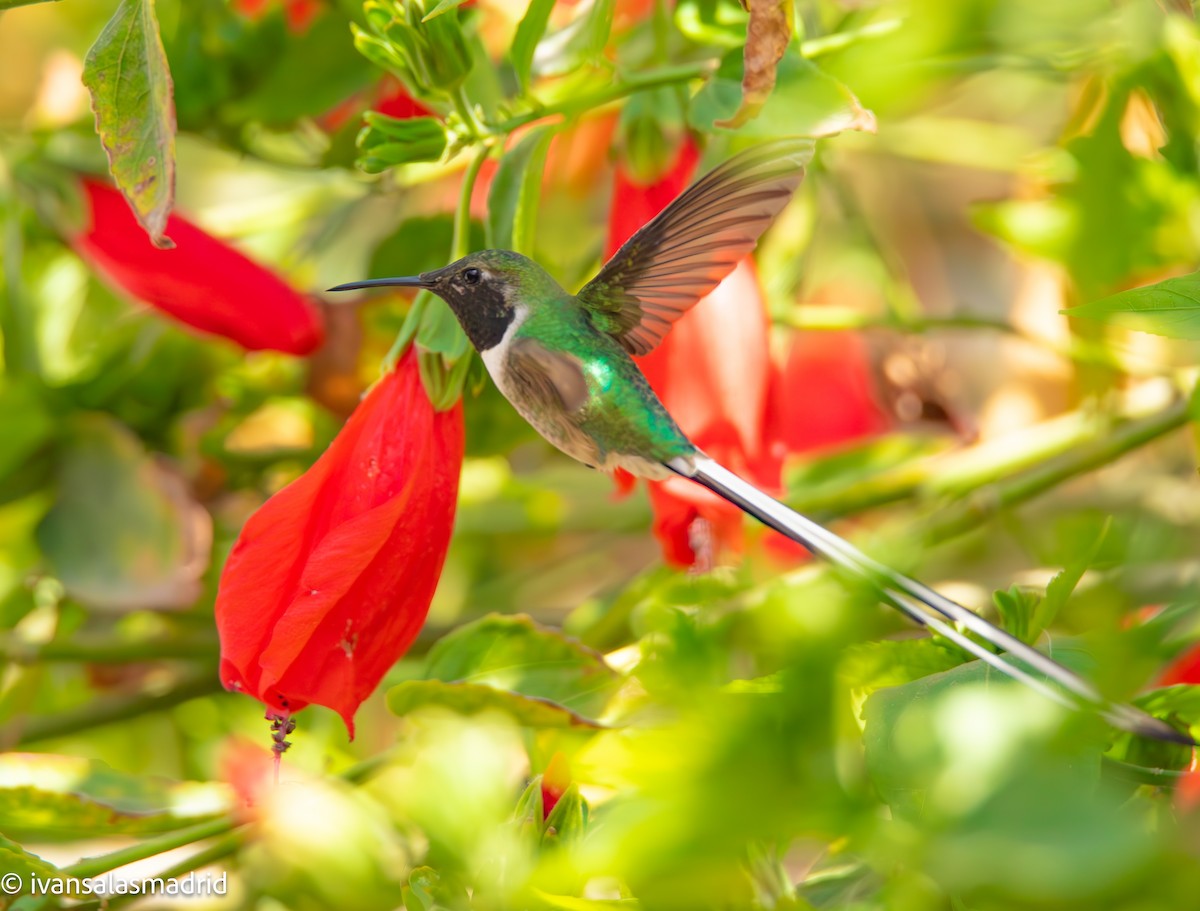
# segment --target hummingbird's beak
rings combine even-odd
[[[335,292],[382,287],[404,287],[427,288],[433,287],[435,281],[425,275],[419,276],[399,277],[372,279],[346,283],[327,289],[330,292]]]

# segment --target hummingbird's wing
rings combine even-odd
[[[587,402],[589,393],[583,369],[578,359],[564,352],[550,350],[533,338],[519,336],[510,346],[507,361],[507,374],[510,383],[523,387],[521,398],[525,401],[556,401],[565,412],[575,412]]]
[[[702,177],[628,240],[577,295],[598,328],[615,337],[631,354],[646,354],[662,340],[673,322],[713,289],[757,243],[758,239],[786,204],[804,175],[803,165],[811,151],[810,140],[785,140],[767,143],[737,155]]]

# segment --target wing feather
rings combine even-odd
[[[583,369],[578,359],[566,353],[548,349],[532,338],[518,338],[512,344],[509,355],[509,375],[516,382],[534,394],[526,397],[534,401],[550,401],[556,398],[565,412],[575,412],[587,402],[589,392]]]
[[[678,318],[715,287],[756,244],[757,240],[787,203],[802,178],[811,143],[803,140],[785,140],[761,145],[735,156],[703,176],[626,242],[579,293],[579,300],[598,318],[597,322],[633,354],[644,354],[655,347]]]

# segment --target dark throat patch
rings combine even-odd
[[[452,286],[435,289],[449,304],[474,347],[482,353],[500,343],[515,315],[514,309],[507,301],[503,288],[485,282],[468,289]]]

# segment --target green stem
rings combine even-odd
[[[487,130],[476,118],[469,99],[466,94],[464,87],[460,84],[451,95],[453,105],[464,125],[469,131],[470,138],[475,141],[482,139]]]
[[[189,640],[180,638],[143,640],[85,639],[39,643],[27,642],[11,635],[1,635],[0,640],[0,661],[25,665],[41,663],[83,662],[97,664],[112,664],[169,659],[215,659],[219,651],[219,643],[214,639]]]
[[[3,255],[0,260],[3,264],[3,286],[0,290],[0,336],[3,342],[3,353],[6,373],[14,377],[25,374],[39,377],[41,370],[36,335],[28,293],[23,283],[21,273],[24,251],[24,239],[17,211],[16,202],[4,222]]]
[[[108,911],[125,906],[147,895],[150,879],[177,879],[194,871],[223,859],[234,853],[244,840],[245,830],[241,829],[232,832],[191,856],[165,869],[155,876],[142,880],[141,894],[120,894],[106,897],[105,899],[72,906],[77,911]]]
[[[143,860],[192,843],[227,833],[234,829],[236,824],[230,815],[154,837],[127,847],[101,855],[85,858],[60,870],[65,877],[84,878],[93,877],[132,863]]]
[[[1149,415],[1117,424],[1106,437],[1096,440],[1093,428],[1091,442],[1081,440],[1065,447],[1061,454],[1039,465],[1040,456],[1034,455],[1034,467],[1026,468],[1027,453],[1022,452],[1014,464],[1012,439],[998,440],[993,446],[997,459],[985,459],[968,474],[952,481],[966,500],[931,517],[916,532],[925,545],[939,544],[977,528],[1002,510],[1018,505],[1066,481],[1103,466],[1187,423],[1188,407],[1186,400],[1176,400]],[[802,512],[814,512],[813,507],[825,508],[824,517],[849,514],[921,494],[924,483],[935,483],[946,471],[946,458],[935,458],[913,466],[903,466],[899,472],[889,472],[885,483],[877,482],[864,493],[861,489],[871,484],[855,483],[851,499],[845,494],[829,497],[823,502],[793,497],[787,503]],[[783,580],[807,578],[814,568],[809,565],[786,575]],[[752,589],[748,597],[757,598],[765,588]],[[977,458],[980,447],[962,454]]]
[[[181,679],[173,688],[163,693],[145,694],[114,698],[101,698],[77,709],[54,716],[23,721],[19,719],[0,728],[0,750],[48,739],[77,734],[83,731],[153,712],[163,711],[190,700],[218,692],[221,687],[215,666],[211,667]]]
[[[942,498],[971,496],[980,489],[999,482],[1008,482],[1020,473],[1038,468],[1050,460],[1061,458],[1078,459],[1090,451],[1101,433],[1110,433],[1118,439],[1147,422],[1155,423],[1164,412],[1128,412],[1111,417],[1078,411],[1047,420],[1026,430],[962,450],[904,464],[870,477],[810,488],[788,496],[787,503],[800,511],[828,518],[852,514],[914,497],[928,501]],[[1178,413],[1187,409],[1181,402],[1167,407],[1172,420],[1181,420]]]
[[[811,59],[846,48],[862,40],[881,37],[892,33],[903,25],[904,19],[897,18],[869,24],[857,29],[853,29],[804,41],[800,46],[801,56]]]
[[[928,543],[938,543],[965,533],[987,521],[1000,511],[1031,499],[1071,479],[1104,466],[1170,432],[1183,426],[1188,421],[1188,403],[1184,400],[1177,400],[1159,411],[1141,419],[1119,425],[1106,437],[1072,448],[1058,457],[1044,462],[1014,477],[978,486],[965,501],[944,511],[926,524],[923,536]]]
[[[482,146],[476,150],[463,176],[459,197],[454,217],[450,260],[454,261],[470,253],[470,224],[471,202],[477,179],[483,164],[490,154],[490,147]]]
[[[689,82],[705,75],[712,67],[712,61],[679,65],[652,70],[630,77],[624,81],[594,92],[556,103],[543,106],[533,111],[517,115],[494,126],[495,132],[508,133],[533,122],[555,116],[569,117],[580,112],[591,110],[644,90]]]
[[[1103,773],[1114,779],[1131,783],[1149,785],[1159,787],[1174,787],[1189,773],[1185,770],[1174,770],[1139,766],[1106,756],[1101,756],[1101,768]]]

